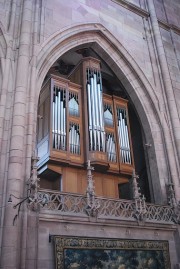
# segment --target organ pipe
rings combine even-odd
[[[66,112],[65,93],[65,89],[59,88],[55,86],[54,88],[54,92],[52,110],[53,110],[52,117],[52,130],[53,136],[52,134],[53,142],[53,148],[62,150],[66,150]]]
[[[120,149],[120,154],[122,163],[132,164],[130,163],[132,163],[131,159],[130,144],[128,132],[127,119],[126,110],[121,108],[117,108],[118,127],[118,134]]]
[[[69,135],[69,148],[71,153],[74,154],[80,154],[80,139],[79,124],[71,123],[70,122]]]
[[[96,70],[88,69],[87,70],[87,91],[88,103],[88,107],[89,125],[90,151],[101,151],[105,152],[105,135],[104,128],[103,109],[101,79],[100,72]]]
[[[114,136],[113,134],[109,133],[110,134],[106,134],[106,152],[107,150],[108,161],[112,162],[116,162],[116,150]]]

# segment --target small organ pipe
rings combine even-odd
[[[56,94],[55,99],[55,148],[57,148],[57,104],[58,98]]]
[[[123,146],[124,158],[124,162],[127,162],[127,157],[126,144],[125,133],[124,126],[124,122],[122,117],[122,113],[120,113],[121,125],[122,130],[123,142]]]
[[[127,153],[125,149],[126,149],[126,143],[125,136],[124,123],[122,118],[122,114],[120,112],[121,124],[123,139],[123,147],[125,158],[125,163],[127,160]]]
[[[124,156],[123,143],[122,136],[121,127],[120,120],[119,123],[119,129],[118,127],[119,131],[119,134],[120,148],[122,162],[124,162]]]
[[[128,129],[126,125],[127,138],[128,143],[129,155],[129,163],[131,163],[131,156],[130,147],[129,138]]]
[[[124,162],[124,156],[125,158],[124,152],[124,148],[123,150],[124,145],[124,141],[123,136],[122,127],[121,120],[119,120],[119,139],[121,147],[119,148],[121,148],[122,158],[122,162]]]
[[[60,105],[60,89],[58,92],[58,114],[57,112],[58,121],[57,119],[58,125],[58,144],[57,148],[60,149],[61,145],[61,133],[60,118],[61,114]]]
[[[117,110],[118,122],[118,132],[120,147],[121,158],[123,163],[127,163],[131,164],[131,160],[130,145],[129,141],[128,128],[126,122],[126,111],[122,109],[118,108]],[[115,148],[114,149],[115,151]]]
[[[129,162],[129,151],[128,153],[129,150],[127,142],[127,132],[125,124],[125,120],[123,118],[122,123],[123,121],[124,130],[125,140],[125,144],[126,158],[126,162],[130,163]]]
[[[75,152],[75,129],[73,124],[72,131],[72,139],[73,151],[73,155]]]
[[[53,95],[53,100],[52,113],[52,135],[53,139],[52,137],[53,141],[53,148],[54,146],[55,132],[54,127],[55,129],[54,124],[54,119],[55,115],[54,110],[55,108],[54,97]]]
[[[109,158],[110,156],[110,162],[112,159],[111,160],[112,156],[112,137],[110,135],[110,152],[109,156],[110,154]]]
[[[61,139],[60,149],[63,149],[63,134],[62,136],[63,132],[63,111],[62,96],[62,90],[60,90],[60,100],[59,104],[60,108],[60,134],[61,138],[60,141]]]
[[[63,117],[64,115],[63,120],[64,118],[63,124],[64,122],[63,127],[64,132],[63,137],[63,147],[64,151],[66,148],[65,144],[66,146],[66,110],[67,109],[63,108]]]
[[[116,162],[116,156],[115,145],[114,138],[113,134],[109,134],[105,137],[107,137],[106,140],[106,148],[108,159],[110,162]]]
[[[71,129],[70,127],[69,134],[69,149],[71,153]]]

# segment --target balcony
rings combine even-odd
[[[174,211],[173,207],[166,205],[158,205],[142,202],[139,200],[112,199],[94,196],[93,201],[89,204],[89,199],[86,195],[82,195],[70,193],[57,192],[48,190],[41,189],[38,193],[38,199],[42,201],[45,196],[47,201],[41,209],[41,214],[50,215],[54,215],[65,218],[65,217],[78,218],[86,218],[88,222],[88,217],[94,218],[96,222],[109,221],[116,221],[123,223],[124,221],[151,224],[163,224],[172,225],[175,223],[174,218]]]

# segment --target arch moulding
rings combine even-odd
[[[143,72],[130,54],[122,45],[105,27],[100,24],[91,24],[75,25],[57,32],[48,38],[41,46],[41,48],[37,58],[37,88],[35,99],[38,103],[38,98],[43,81],[49,69],[58,58],[68,51],[80,45],[90,43],[94,46],[98,54],[102,57],[119,79],[120,79],[136,109],[143,129],[145,140],[148,143],[152,145],[147,152],[149,163],[149,168],[152,184],[152,188],[156,203],[162,203],[166,201],[166,190],[165,185],[169,179],[172,179],[171,166],[165,144],[163,130],[162,116],[159,111],[158,102],[155,92]],[[159,158],[162,162],[158,162]],[[176,174],[174,177],[177,178]]]

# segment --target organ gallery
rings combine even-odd
[[[38,134],[38,140],[39,172],[43,186],[49,188],[50,184],[59,184],[58,188],[67,192],[71,192],[84,193],[86,189],[86,164],[89,159],[95,169],[94,176],[97,195],[119,198],[119,185],[129,182],[134,166],[131,133],[128,114],[128,100],[120,97],[118,94],[111,94],[111,89],[106,90],[102,84],[101,64],[100,60],[92,57],[84,57],[72,70],[66,78],[60,75],[49,74],[49,76],[43,85],[39,101],[39,106],[38,113],[39,117]],[[49,174],[49,182],[45,179]]]

